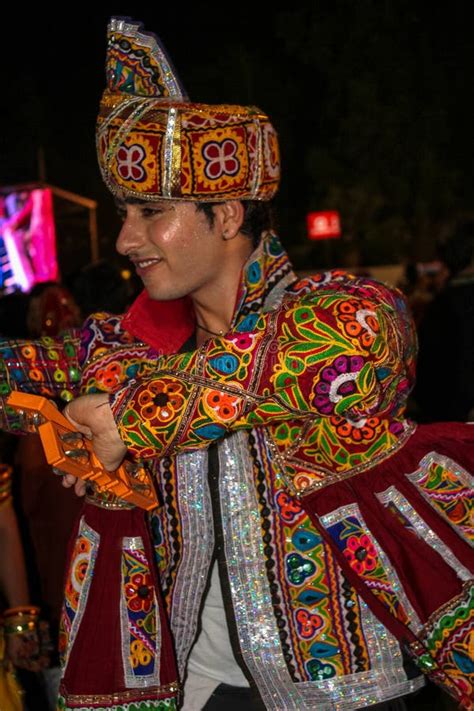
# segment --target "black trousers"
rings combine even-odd
[[[233,686],[225,684],[220,684],[214,691],[201,711],[262,711],[262,704],[255,705],[252,696],[250,688]]]

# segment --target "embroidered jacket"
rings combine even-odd
[[[152,459],[165,504],[153,519],[156,549],[181,674],[197,631],[198,616],[214,549],[216,531],[221,531],[231,602],[242,658],[267,709],[354,709],[411,692],[423,683],[413,672],[408,679],[398,643],[359,596],[344,569],[337,552],[294,494],[310,495],[380,464],[401,447],[414,429],[403,419],[403,408],[413,378],[415,345],[413,328],[402,297],[382,285],[337,271],[298,281],[277,238],[268,234],[245,267],[231,331],[222,338],[211,339],[197,351],[175,354],[193,331],[193,319],[185,305],[152,304],[143,296],[125,317],[96,314],[81,329],[60,340],[46,339],[34,344],[9,342],[0,348],[4,365],[3,395],[12,387],[67,399],[79,392],[110,391],[114,413],[124,441],[134,454]],[[383,601],[401,618],[405,612],[392,579],[380,577]],[[218,441],[219,479],[212,493],[208,481],[207,446]],[[377,559],[370,542],[354,527],[353,538],[363,542],[352,554]],[[7,412],[5,426],[16,427],[15,419]],[[213,514],[211,493],[218,497],[219,503]],[[359,568],[371,570],[369,561]]]

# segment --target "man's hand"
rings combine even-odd
[[[105,393],[99,393],[80,397],[67,404],[63,413],[76,429],[91,440],[94,452],[106,470],[113,471],[117,469],[125,456],[127,449],[121,439],[116,426],[109,403],[109,396]],[[78,495],[83,495],[85,491],[85,482],[80,480],[71,475],[64,475],[62,484],[67,487],[75,486],[75,490]]]

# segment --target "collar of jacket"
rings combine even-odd
[[[153,301],[144,290],[132,305],[122,320],[123,328],[139,340],[144,342],[160,354],[176,353],[191,336],[195,327],[195,318],[190,297],[169,301]],[[236,297],[232,326],[251,315],[259,313],[272,294],[281,293],[282,288],[295,279],[289,259],[277,236],[271,233],[265,233],[256,249],[249,258],[242,269],[240,284]]]

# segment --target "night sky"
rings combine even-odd
[[[42,145],[46,158],[46,178],[51,183],[99,201],[99,222],[103,249],[111,251],[116,227],[111,200],[101,182],[95,158],[94,123],[103,86],[106,25],[110,15],[130,15],[161,36],[192,99],[203,102],[255,103],[270,114],[281,138],[284,177],[277,207],[285,243],[291,248],[304,243],[304,219],[307,209],[335,208],[341,210],[347,241],[360,247],[362,261],[388,261],[405,256],[400,251],[424,250],[427,259],[435,236],[471,212],[473,204],[472,129],[474,61],[471,2],[442,3],[441,7],[413,1],[349,0],[318,3],[306,0],[290,11],[275,3],[248,3],[240,13],[236,4],[203,3],[137,11],[126,5],[106,4],[74,17],[72,4],[56,13],[10,9],[3,23],[0,161],[1,185],[37,180],[37,148]],[[392,251],[398,234],[401,247]],[[314,252],[304,257],[315,263]]]

